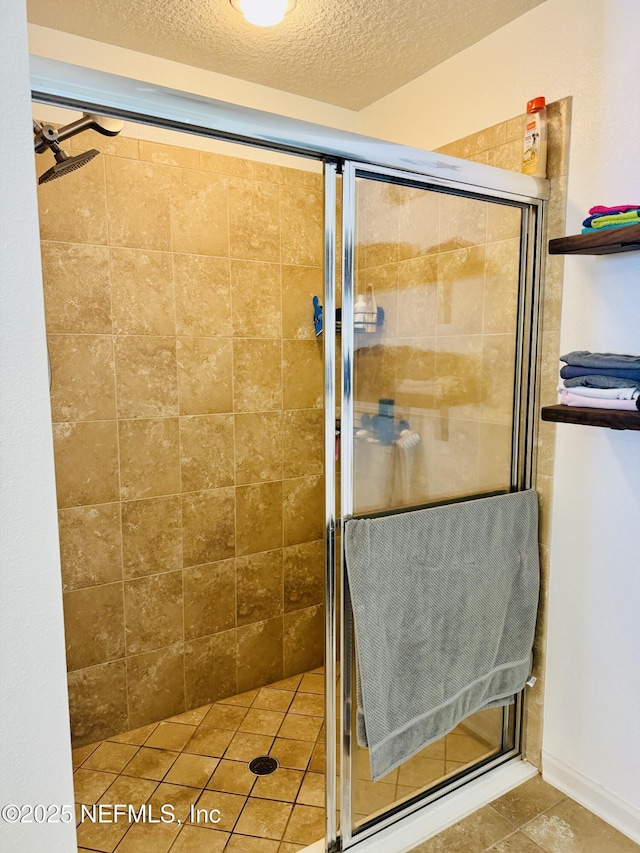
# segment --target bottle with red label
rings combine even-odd
[[[522,172],[533,176],[542,178],[546,177],[547,147],[547,112],[544,97],[537,97],[527,103],[526,119],[523,148]]]

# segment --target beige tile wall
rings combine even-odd
[[[51,391],[73,741],[78,746],[320,665],[323,655],[323,380],[321,344],[313,335],[311,297],[322,290],[323,234],[322,184],[319,174],[122,137],[111,139],[85,133],[66,143],[75,152],[95,145],[103,154],[80,170],[39,188],[46,315],[53,380]],[[39,174],[51,163],[42,156],[37,163]]]

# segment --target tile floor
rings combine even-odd
[[[324,835],[324,676],[321,668],[144,727],[73,751],[75,797],[79,814],[81,804],[131,804],[137,809],[144,803],[152,805],[157,818],[162,804],[172,804],[181,823],[165,823],[93,823],[84,819],[78,826],[78,850],[105,853],[236,853],[295,853]],[[268,753],[278,759],[280,766],[271,776],[255,777],[246,766],[252,758]],[[218,824],[190,823],[188,817],[192,804],[198,809],[219,809],[222,815]]]
[[[640,846],[537,776],[446,830],[415,848],[411,853],[526,853],[638,853]]]
[[[79,850],[106,853],[264,853],[294,853],[324,836],[324,674],[321,668],[184,713],[73,751]],[[490,753],[491,749],[461,728],[431,746],[379,782],[371,782],[367,750],[355,750],[353,800],[354,820],[360,821],[400,799]],[[131,804],[137,811],[143,803],[152,806],[156,818],[163,804],[172,804],[179,823],[131,823],[121,817],[118,822],[93,823],[79,818],[81,804]],[[248,761],[266,753],[278,758],[280,767],[270,776],[256,777],[247,768]],[[191,805],[200,810],[220,809],[221,815],[219,824],[192,823],[188,820]]]

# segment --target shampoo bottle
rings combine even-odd
[[[527,102],[526,121],[523,148],[522,172],[533,176],[542,178],[546,177],[547,145],[547,113],[544,97],[539,97]]]

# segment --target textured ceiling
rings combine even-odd
[[[250,26],[231,6],[228,0],[28,0],[29,20],[37,24],[258,83],[325,102],[357,110],[381,98],[543,2],[537,0],[301,0],[281,25],[267,29]]]

